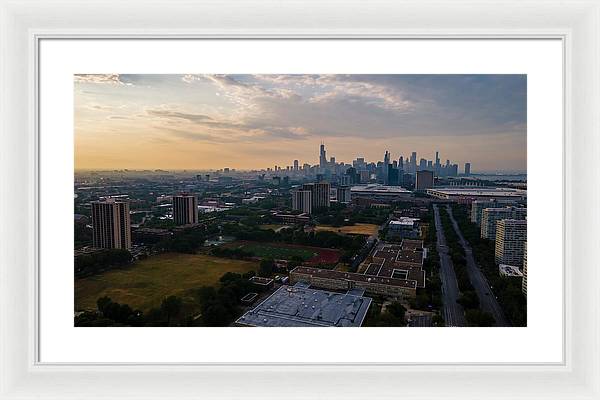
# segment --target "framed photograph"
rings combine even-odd
[[[594,181],[598,176],[600,84],[600,3],[508,2],[387,2],[343,5],[333,1],[283,4],[267,1],[239,3],[136,2],[68,3],[48,2],[2,2],[0,48],[2,52],[2,151],[0,337],[0,398],[237,398],[242,397],[349,398],[429,397],[600,398],[597,232],[600,218]]]

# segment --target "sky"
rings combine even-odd
[[[464,162],[471,162],[473,172],[507,171],[526,171],[526,75],[215,75],[75,74],[75,169],[131,169],[204,170],[228,167],[243,170],[292,165],[295,158],[302,164],[318,164],[320,142],[325,144],[328,156],[349,163],[358,156],[374,162],[381,160],[387,149],[395,160],[416,150],[418,158],[434,159],[437,150],[443,163],[447,159],[463,168]]]

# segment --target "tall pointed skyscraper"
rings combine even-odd
[[[319,164],[321,168],[325,168],[327,166],[327,162],[325,146],[322,142],[320,146],[320,151]]]

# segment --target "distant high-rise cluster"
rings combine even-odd
[[[433,177],[433,181],[438,178],[459,176],[459,165],[448,160],[442,165],[440,161],[439,152],[435,153],[435,160],[428,160],[424,158],[418,159],[417,152],[411,152],[409,156],[401,156],[397,159],[393,159],[390,151],[386,150],[383,155],[383,161],[369,162],[363,157],[358,157],[350,164],[339,162],[332,155],[328,158],[325,144],[321,143],[319,147],[319,162],[315,165],[305,163],[301,165],[299,160],[293,160],[292,164],[284,167],[276,165],[272,168],[267,168],[267,172],[271,172],[275,174],[285,173],[302,177],[319,177],[321,181],[325,180],[333,184],[346,185],[353,185],[369,183],[378,183],[390,186],[414,186],[417,179],[417,172],[430,170],[431,174],[422,174],[420,188],[424,189],[434,187],[429,178]],[[467,162],[464,166],[464,176],[469,176],[471,172],[471,163]]]
[[[315,179],[315,183],[304,184],[301,188],[294,189],[292,197],[292,209],[310,214],[315,208],[329,207],[329,186],[318,186],[322,184],[333,185],[335,191],[333,195],[336,200],[342,203],[350,201],[350,186],[374,183],[389,186],[401,186],[423,192],[434,187],[437,177],[458,177],[458,164],[452,164],[448,159],[444,165],[440,164],[439,151],[435,155],[435,160],[418,159],[417,152],[411,152],[410,156],[393,159],[390,151],[386,150],[383,155],[383,161],[369,162],[363,157],[358,157],[349,164],[342,162],[336,162],[336,158],[331,155],[328,159],[325,144],[321,143],[319,147],[319,162],[316,166],[305,163],[300,166],[299,160],[293,160],[293,164],[284,168],[276,165],[273,169],[268,168],[266,172],[273,172],[272,179],[275,186],[281,186],[282,179],[286,179],[287,175],[282,178],[279,174],[282,170],[287,174],[307,180]],[[464,169],[466,176],[471,174],[471,163],[466,163]]]

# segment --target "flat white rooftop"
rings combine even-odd
[[[256,307],[242,315],[235,323],[242,325],[260,327],[357,327],[361,326],[372,300],[373,299],[352,293],[338,293],[314,289],[303,285],[289,286],[283,285]]]
[[[404,217],[400,217],[396,220],[391,220],[388,225],[392,225],[401,226],[399,225],[406,226],[415,226],[413,225],[421,219],[418,218]]]
[[[497,196],[498,197],[524,197],[528,194],[526,190],[511,188],[435,188],[433,189],[427,189],[427,193],[434,195],[457,196],[471,196],[476,197],[480,196],[491,197]]]
[[[410,194],[411,192],[399,186],[388,186],[380,184],[370,184],[368,185],[358,185],[350,187],[351,193],[356,193],[356,194],[360,193],[381,194]]]

